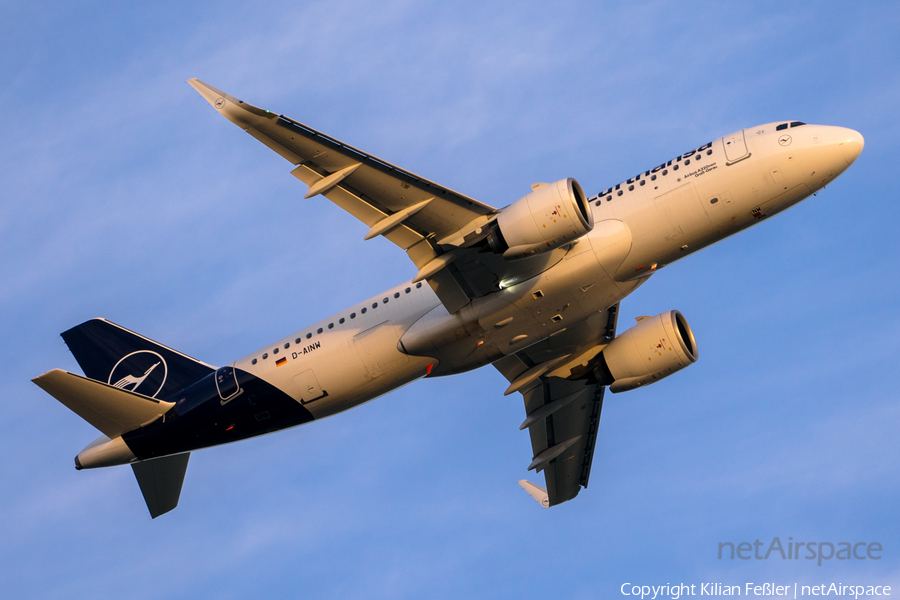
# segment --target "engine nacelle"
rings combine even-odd
[[[490,237],[491,248],[508,259],[517,259],[548,251],[573,241],[592,230],[594,222],[589,203],[580,185],[572,177],[539,187],[502,210],[496,221],[497,229]]]
[[[610,386],[610,391],[615,393],[632,389],[655,382],[684,368],[697,361],[698,351],[694,336],[684,316],[675,309],[642,320],[636,325],[615,338],[601,353],[599,363],[600,383]]]

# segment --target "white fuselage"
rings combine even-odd
[[[595,228],[573,244],[546,253],[544,270],[524,281],[501,282],[502,290],[477,299],[451,316],[427,284],[403,283],[234,362],[234,366],[268,382],[304,404],[316,419],[343,411],[421,377],[450,374],[477,368],[540,342],[553,352],[553,339],[579,344],[576,325],[616,304],[664,266],[746,228],[793,205],[821,189],[851,164],[862,150],[862,138],[853,130],[831,126],[801,125],[775,130],[782,123],[771,123],[726,136],[644,172],[591,198]],[[406,354],[397,348],[402,337]]]

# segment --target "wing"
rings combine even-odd
[[[572,499],[588,484],[605,390],[591,375],[591,361],[615,335],[618,308],[617,304],[587,320],[584,327],[579,327],[566,338],[567,331],[535,346],[497,361],[493,365],[512,383],[507,391],[521,391],[525,404],[526,418],[519,429],[528,429],[534,456],[528,470],[544,471],[549,507]]]
[[[506,268],[504,260],[485,273],[485,265],[473,258],[477,251],[459,247],[481,233],[484,226],[496,217],[497,211],[492,207],[399,168],[286,117],[245,103],[196,79],[188,82],[224,116],[295,166],[291,173],[310,187],[306,198],[321,194],[370,227],[366,240],[382,235],[407,252],[419,271],[414,280],[426,279],[451,314],[469,302],[471,298],[496,290]],[[470,271],[468,279],[462,271]]]

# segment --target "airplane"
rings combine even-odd
[[[521,393],[533,453],[527,471],[543,472],[546,488],[522,479],[518,483],[546,509],[572,499],[588,485],[605,390],[616,393],[652,384],[698,361],[698,345],[686,318],[676,310],[638,318],[634,326],[617,335],[619,302],[669,264],[762,221],[819,192],[856,161],[864,146],[863,135],[851,129],[786,120],[740,130],[699,146],[588,197],[574,178],[532,184],[530,192],[500,210],[402,169],[282,115],[249,104],[193,78],[188,83],[222,115],[292,164],[291,174],[309,187],[305,198],[323,196],[370,227],[364,239],[385,238],[406,252],[418,272],[410,279],[221,367],[207,364],[103,319],[92,319],[61,334],[85,376],[54,368],[32,381],[103,433],[75,457],[76,470],[131,464],[152,519],[178,506],[190,452],[304,424],[354,407],[413,381],[462,373],[491,364],[510,382],[504,394]]]

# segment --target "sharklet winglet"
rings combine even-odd
[[[519,480],[517,483],[527,492],[544,508],[549,508],[549,497],[546,489],[539,486],[527,480]]]

